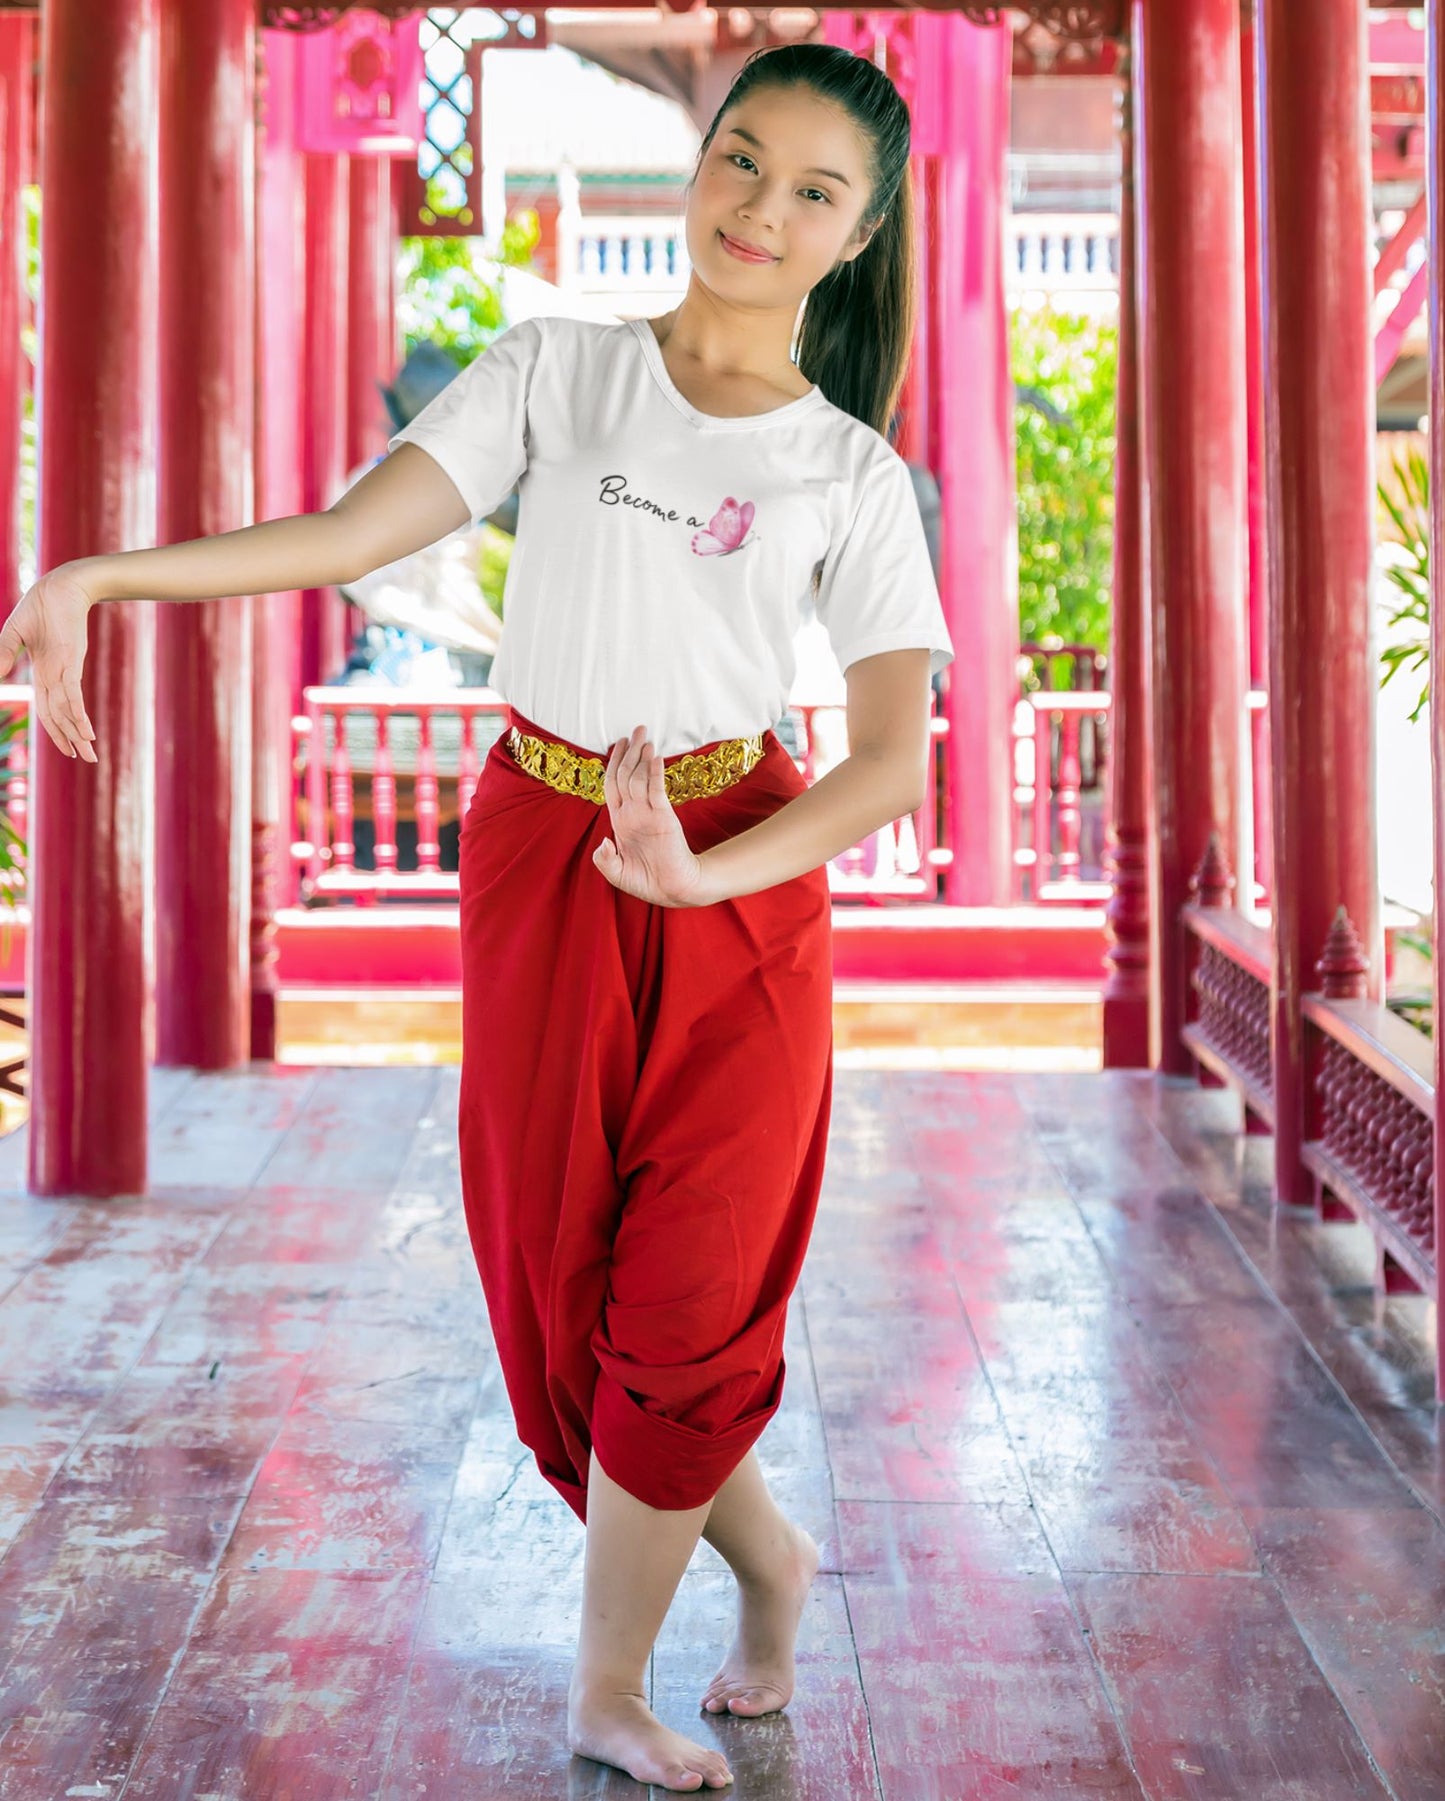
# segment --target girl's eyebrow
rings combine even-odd
[[[846,176],[836,171],[811,166],[805,173],[816,173],[837,181],[845,186],[851,186]],[[760,150],[765,148],[756,136],[742,127],[734,126],[729,128],[730,134],[739,136]]]

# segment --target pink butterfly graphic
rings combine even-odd
[[[701,555],[723,555],[738,550],[748,539],[748,534],[755,512],[755,504],[750,500],[740,504],[730,496],[725,498],[710,520],[707,528],[694,533],[691,546],[694,553]]]

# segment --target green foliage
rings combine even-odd
[[[463,368],[501,332],[504,322],[497,269],[529,266],[541,232],[536,210],[527,209],[507,218],[496,258],[482,252],[475,237],[421,235],[402,238],[399,251],[398,318],[403,330],[407,356],[423,341],[432,341],[448,351]],[[503,615],[502,596],[513,543],[510,535],[492,526],[482,526],[477,578],[483,595],[499,618]],[[434,204],[439,196],[434,183],[429,185],[429,198]]]
[[[1395,492],[1383,479],[1377,486],[1379,504],[1395,528],[1394,542],[1400,546],[1400,554],[1387,565],[1386,576],[1401,598],[1393,611],[1387,611],[1387,624],[1392,627],[1419,627],[1418,632],[1385,646],[1379,653],[1386,672],[1381,679],[1382,688],[1401,668],[1426,669],[1429,660],[1430,560],[1429,472],[1427,459],[1418,447],[1413,447],[1394,460]],[[1409,718],[1417,722],[1429,702],[1428,675]]]
[[[399,251],[398,318],[403,330],[407,356],[422,340],[430,340],[448,351],[463,368],[497,335],[504,325],[497,272],[502,266],[527,267],[541,235],[537,212],[528,209],[507,219],[497,257],[482,252],[477,238],[460,236],[409,236],[401,238]]]
[[[1035,640],[1050,635],[1107,651],[1112,584],[1114,447],[1117,328],[1114,322],[1049,310],[1014,309],[1011,320],[1011,360],[1016,387],[1017,495],[1020,636]]]

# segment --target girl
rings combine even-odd
[[[0,677],[28,649],[39,721],[63,752],[97,760],[79,686],[89,607],[118,597],[187,599],[321,587],[378,567],[488,513],[520,481],[520,518],[492,682],[511,708],[464,820],[459,874],[464,1007],[459,1129],[464,1208],[518,1436],[586,1527],[581,1640],[568,1695],[569,1747],[668,1790],[726,1786],[726,1758],[657,1721],[643,1689],[650,1648],[701,1534],[738,1577],[737,1635],[701,1703],[708,1714],[763,1715],[792,1698],[795,1635],[819,1550],[768,1494],[753,1446],[782,1399],[784,1325],[819,1199],[832,1090],[829,858],[922,802],[932,675],[953,657],[907,466],[883,437],[904,373],[914,308],[908,111],[885,73],[846,49],[806,43],[757,53],[741,69],[702,142],[686,200],[690,286],[672,314],[611,324],[548,318],[514,324],[390,441],[391,454],[327,510],[166,548],[79,559],[42,577],[0,632]],[[771,726],[787,708],[795,636],[810,592],[847,677],[849,756],[809,787]]]

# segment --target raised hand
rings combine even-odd
[[[0,630],[0,681],[8,677],[22,649],[31,659],[34,704],[40,723],[63,754],[96,763],[98,759],[90,741],[96,738],[83,704],[80,679],[86,653],[88,612],[95,601],[71,566],[62,564],[44,575],[25,593]]]
[[[616,887],[640,899],[661,905],[680,906],[703,904],[702,864],[688,845],[676,813],[665,792],[663,755],[655,753],[643,726],[637,726],[629,739],[616,741],[604,772],[604,786],[614,837],[603,841],[592,855],[595,864]]]

